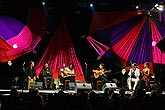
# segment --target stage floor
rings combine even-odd
[[[56,93],[57,93],[61,90],[39,90],[39,93],[43,94]],[[0,96],[6,96],[10,94],[10,89],[0,89]],[[64,93],[79,93],[81,91],[85,91],[86,90],[82,90],[78,91],[80,90],[63,90]],[[91,90],[89,91],[88,89],[88,92],[93,91],[97,94],[101,94],[105,91],[98,90],[100,91],[96,90]],[[21,93],[28,93],[29,91],[30,90],[25,90],[19,89],[17,90]],[[132,94],[132,92],[130,91],[126,91],[125,94]],[[119,90],[114,90],[115,93],[119,94]],[[150,94],[152,92],[146,92],[146,94]],[[165,94],[165,91],[163,91],[163,94]]]

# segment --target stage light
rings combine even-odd
[[[42,2],[42,5],[45,5],[45,2]]]
[[[9,59],[8,64],[10,67],[12,64],[12,63]]]
[[[163,8],[162,7],[158,7],[156,8],[160,11],[163,11]]]
[[[137,9],[139,9],[139,6],[134,7]]]
[[[152,41],[152,46],[156,46],[156,41]]]
[[[155,8],[159,11],[163,11],[164,10],[164,6],[161,2],[160,4],[155,4]]]
[[[91,2],[90,7],[93,7],[93,4]]]
[[[18,48],[18,45],[17,44],[13,44],[13,48]]]

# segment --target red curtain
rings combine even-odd
[[[129,12],[98,12],[94,13],[94,16],[93,14],[92,20],[88,34],[90,35],[91,34],[94,32],[96,32],[96,31],[104,29],[111,26],[119,23],[123,21],[127,20],[136,16],[138,16],[138,15],[137,11],[131,11]]]
[[[40,74],[41,69],[45,62],[48,62],[49,66],[52,68],[53,74],[53,76],[56,80],[60,74],[60,73],[59,69],[63,67],[65,63],[65,66],[67,66],[70,64],[68,63],[73,63],[75,67],[74,66],[75,74],[81,74],[77,76],[76,75],[75,79],[78,80],[84,81],[84,77],[83,73],[82,68],[78,59],[77,58],[72,42],[70,36],[69,32],[65,24],[64,20],[62,20],[61,24],[59,26],[56,30],[54,34],[47,47],[42,56],[38,62],[37,66],[36,64],[37,74]]]
[[[103,56],[106,52],[110,50],[110,47],[107,46],[97,41],[89,36],[85,38],[88,40],[88,41],[96,51],[99,55],[99,56]]]
[[[12,47],[4,40],[0,37],[0,45],[1,43],[0,48],[0,56],[5,56],[5,57],[8,62],[8,58],[6,54],[7,51],[12,49]],[[0,58],[0,60],[4,60],[2,59]]]

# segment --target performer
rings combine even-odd
[[[142,75],[142,79],[141,80],[145,82],[146,91],[149,91],[150,85],[150,70],[149,66],[150,66],[148,62],[145,62],[144,65],[144,67],[142,71],[141,70]]]
[[[64,84],[65,85],[66,85],[65,82],[65,80],[70,80],[70,82],[75,82],[75,78],[74,65],[73,63],[70,63],[68,67],[65,67],[60,69],[61,73],[60,77],[59,75],[60,81],[60,82]]]
[[[54,80],[52,76],[52,70],[49,66],[48,63],[45,63],[45,64],[42,70],[41,71],[41,77],[43,78],[44,88],[47,89],[53,89]],[[48,83],[48,79],[50,83],[49,86],[50,87],[47,87]]]
[[[130,83],[134,82],[133,90],[135,90],[139,81],[140,71],[140,70],[137,65],[138,64],[134,63],[130,66],[132,66],[130,69],[128,74],[129,76],[127,80],[129,90],[133,91],[132,90],[132,84]]]
[[[96,84],[95,86],[97,80],[101,80],[101,83],[99,89],[102,90],[102,86],[107,82],[111,82],[107,79],[107,73],[111,72],[111,70],[108,70],[108,72],[105,68],[105,67],[104,63],[100,63],[99,68],[92,70],[93,73],[94,71],[94,73],[92,80],[93,85],[92,83],[93,86],[93,90],[94,89],[96,88]]]
[[[127,85],[128,73],[126,69],[124,68],[121,70],[123,71],[117,72],[117,80],[118,78],[117,86],[124,89],[127,89]]]
[[[25,72],[25,76],[26,78],[24,79],[28,79],[24,81],[28,82],[28,88],[29,90],[29,82],[35,82],[37,78],[36,74],[36,70],[34,66],[34,64],[35,66],[34,61],[30,61],[28,66],[26,67]],[[27,85],[25,85],[26,86],[27,88]]]

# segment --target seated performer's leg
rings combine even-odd
[[[133,82],[135,82],[133,88],[133,90],[135,90],[139,81],[139,79],[137,78],[133,78]]]
[[[44,88],[47,89],[47,77],[43,77]]]
[[[69,80],[72,82],[75,82],[75,76],[70,76]]]
[[[52,89],[53,89],[54,83],[54,79],[52,77],[48,77],[48,80],[50,80],[50,83],[49,88]]]
[[[96,80],[93,75],[90,76],[90,80],[92,87],[92,89],[95,90],[96,88]]]
[[[100,85],[99,90],[102,90],[103,85],[108,82],[110,81],[105,77],[104,76],[100,76],[100,79],[102,79],[102,81]]]
[[[127,89],[128,89],[127,78],[128,77],[124,77],[122,80],[122,88]]]
[[[129,90],[132,90],[132,85],[131,84],[132,78],[129,77],[127,80]]]

